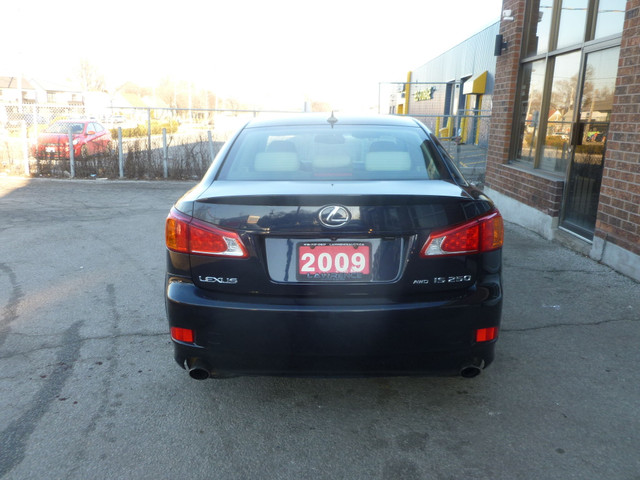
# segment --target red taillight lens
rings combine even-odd
[[[174,340],[186,343],[194,343],[195,338],[193,330],[184,328],[176,327],[171,327],[171,336]]]
[[[488,328],[484,328],[476,330],[476,342],[485,342],[493,340],[497,338],[498,331],[498,327],[490,327]]]
[[[502,216],[497,211],[489,215],[473,220],[465,224],[446,230],[432,233],[423,247],[420,254],[422,258],[438,256],[470,254],[485,252],[501,248],[503,244],[504,230]]]
[[[165,236],[167,248],[176,252],[203,255],[220,256],[227,256],[243,258],[248,257],[248,253],[237,233],[219,229],[211,225],[199,221],[172,209],[166,221]]]

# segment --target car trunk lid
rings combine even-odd
[[[382,296],[403,292],[455,291],[471,286],[477,274],[477,264],[470,255],[429,259],[420,258],[420,250],[431,232],[464,222],[493,209],[491,203],[479,195],[448,182],[428,181],[332,182],[215,182],[193,203],[193,215],[196,219],[239,234],[242,241],[251,253],[248,259],[225,258],[193,255],[191,261],[193,280],[204,289],[218,292],[308,296],[318,294]],[[327,213],[335,212],[336,226],[327,221]],[[436,280],[445,277],[459,280],[442,284]],[[239,191],[252,191],[253,195],[237,195]]]

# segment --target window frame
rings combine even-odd
[[[525,56],[530,42],[536,31],[525,28],[526,36],[523,40],[521,52],[523,56],[520,61],[516,86],[517,97],[515,103],[512,130],[518,136],[510,142],[509,157],[513,164],[547,174],[564,177],[567,172],[553,172],[541,169],[542,157],[547,132],[548,120],[546,115],[540,115],[538,133],[535,139],[533,159],[521,159],[521,150],[523,129],[521,128],[524,70],[527,65],[537,61],[544,60],[545,64],[545,73],[540,112],[549,111],[551,100],[551,90],[555,68],[555,61],[558,56],[574,52],[580,50],[581,56],[574,105],[578,105],[581,85],[583,81],[585,56],[589,53],[598,50],[621,44],[622,28],[619,33],[605,37],[594,39],[600,0],[589,0],[587,8],[584,36],[582,42],[557,49],[557,44],[562,2],[564,0],[554,0],[549,36],[549,46],[544,53]],[[527,8],[525,14],[525,25],[530,25],[538,10],[534,8],[534,2],[527,2]],[[577,121],[577,109],[574,108],[573,123]]]

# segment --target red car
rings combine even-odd
[[[92,155],[111,152],[112,142],[110,131],[97,121],[89,119],[80,119],[78,120],[60,120],[48,127],[38,138],[35,154],[36,158],[40,159],[53,158],[57,159],[64,158],[69,158],[69,130],[73,134],[74,158],[86,158]]]

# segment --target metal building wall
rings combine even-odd
[[[495,37],[499,32],[500,23],[496,22],[485,29],[469,38],[446,52],[414,70],[411,77],[411,82],[454,82],[458,83],[464,78],[477,75],[488,70],[486,90],[483,100],[482,109],[491,111],[491,96],[493,92],[496,61],[494,54]],[[409,95],[409,112],[413,114],[431,114],[436,106],[439,114],[444,114],[445,85],[436,85],[433,93],[434,101],[430,106],[428,102],[416,101],[413,94]]]

